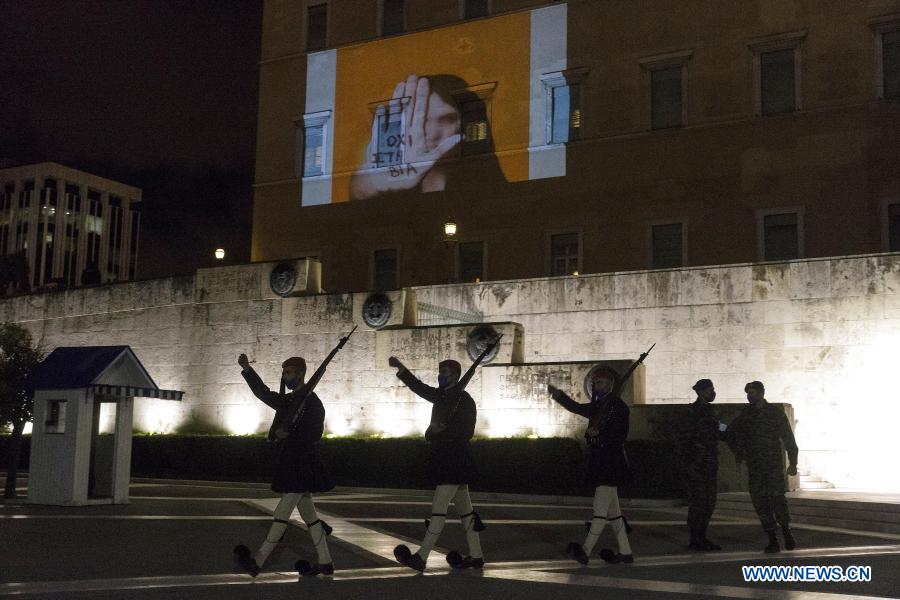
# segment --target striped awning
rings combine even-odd
[[[183,395],[182,391],[153,388],[127,386],[105,385],[94,385],[90,387],[94,393],[108,396],[121,397],[132,397],[153,398],[180,401]]]

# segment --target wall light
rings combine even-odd
[[[225,255],[225,250],[222,248],[218,248],[214,250],[215,259],[220,260],[224,259]]]

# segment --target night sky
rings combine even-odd
[[[197,267],[213,265],[212,249],[225,246],[230,264],[249,260],[262,0],[0,0],[0,157],[23,163],[53,161],[142,188],[144,196],[138,270],[140,279],[193,272]]]

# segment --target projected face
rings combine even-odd
[[[410,75],[406,80],[396,85],[390,102],[377,107],[373,121],[371,137],[366,152],[366,159],[351,179],[351,199],[362,199],[375,197],[385,193],[415,189],[421,186],[422,191],[438,191],[444,189],[446,182],[444,174],[440,172],[439,162],[456,148],[460,141],[460,112],[447,91],[432,89],[429,78]]]

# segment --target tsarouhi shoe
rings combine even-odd
[[[311,564],[305,560],[299,560],[295,562],[295,568],[302,577],[311,578],[319,575],[330,576],[334,575],[334,570],[333,563],[321,564]]]
[[[570,542],[565,549],[565,553],[569,556],[573,558],[582,565],[587,565],[589,561],[589,558],[581,545],[576,542]]]
[[[402,544],[395,547],[394,551],[394,555],[396,559],[400,564],[408,567],[420,572],[424,572],[426,565],[426,561],[422,559],[420,555],[411,553],[410,549],[405,545]]]
[[[722,547],[719,545],[712,542],[705,538],[702,543],[705,551],[721,551]]]
[[[767,532],[769,539],[769,543],[764,549],[764,553],[776,553],[780,552],[780,546],[778,541],[774,530]]]
[[[475,558],[468,556],[463,557],[458,551],[452,551],[447,555],[446,559],[452,568],[461,570],[472,568],[481,569],[484,565],[483,557]]]
[[[236,568],[248,573],[255,578],[259,574],[261,570],[252,556],[249,548],[242,544],[238,544],[233,550],[234,563]]]
[[[600,557],[606,562],[612,564],[630,564],[634,562],[634,558],[632,554],[625,555],[620,553],[614,553],[611,549],[605,548],[599,552]]]

